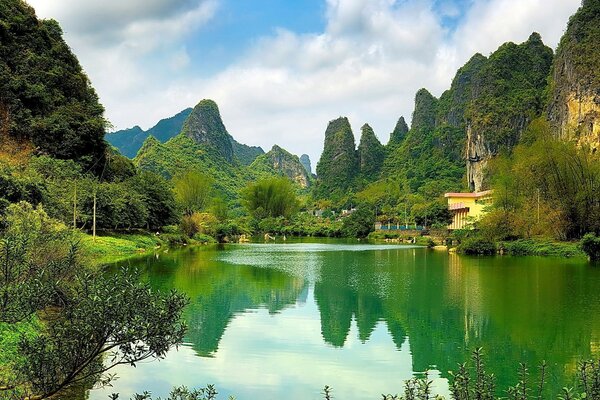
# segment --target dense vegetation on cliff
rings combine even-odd
[[[62,38],[62,30],[56,21],[50,20],[41,21],[36,18],[34,10],[23,1],[1,1],[0,6],[0,140],[8,136],[19,141],[31,142],[37,153],[63,159],[73,159],[86,168],[92,167],[97,159],[103,155],[105,148],[104,135],[106,122],[103,116],[104,111],[93,88],[78,61]]]

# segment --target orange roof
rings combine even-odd
[[[486,191],[470,193],[446,193],[444,196],[447,198],[453,197],[454,198],[479,198],[487,196],[492,194],[493,192],[492,190],[488,190]]]

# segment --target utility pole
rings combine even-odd
[[[537,222],[539,226],[540,220],[540,190],[538,187],[537,192]]]
[[[75,181],[74,199],[73,212],[73,229],[76,229],[77,227],[76,221],[77,213],[77,182]]]
[[[97,195],[96,189],[94,189],[93,206],[93,240],[95,243],[96,235],[96,193]]]
[[[405,222],[405,228],[408,229],[408,225],[407,212],[407,205],[406,201],[404,205],[405,211],[404,210]]]

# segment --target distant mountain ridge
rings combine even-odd
[[[151,136],[155,138],[161,143],[165,143],[182,132],[185,123],[192,112],[194,108],[188,108],[171,117],[160,120],[155,126],[146,131],[142,130],[139,126],[106,134],[106,139],[110,144],[118,149],[122,154],[131,159],[135,158],[145,141]],[[250,165],[254,160],[258,156],[265,153],[261,147],[255,146],[247,146],[236,141],[232,136],[227,133],[232,148],[233,154],[243,165]]]

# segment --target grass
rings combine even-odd
[[[167,244],[160,236],[148,233],[137,233],[135,234],[114,234],[98,236],[94,239],[91,235],[86,234],[82,234],[81,239],[81,247],[83,252],[91,261],[95,265],[105,264],[117,262],[137,255],[143,255]]]
[[[524,255],[547,256],[571,258],[576,257],[587,257],[577,242],[557,242],[546,239],[523,239],[513,241],[500,243],[500,247],[504,252],[505,254],[514,255]]]
[[[18,356],[17,348],[20,340],[23,335],[27,336],[34,335],[40,328],[40,322],[35,318],[30,321],[22,322],[15,324],[0,323],[0,388],[5,383],[10,381],[14,378],[12,364],[19,361]]]

